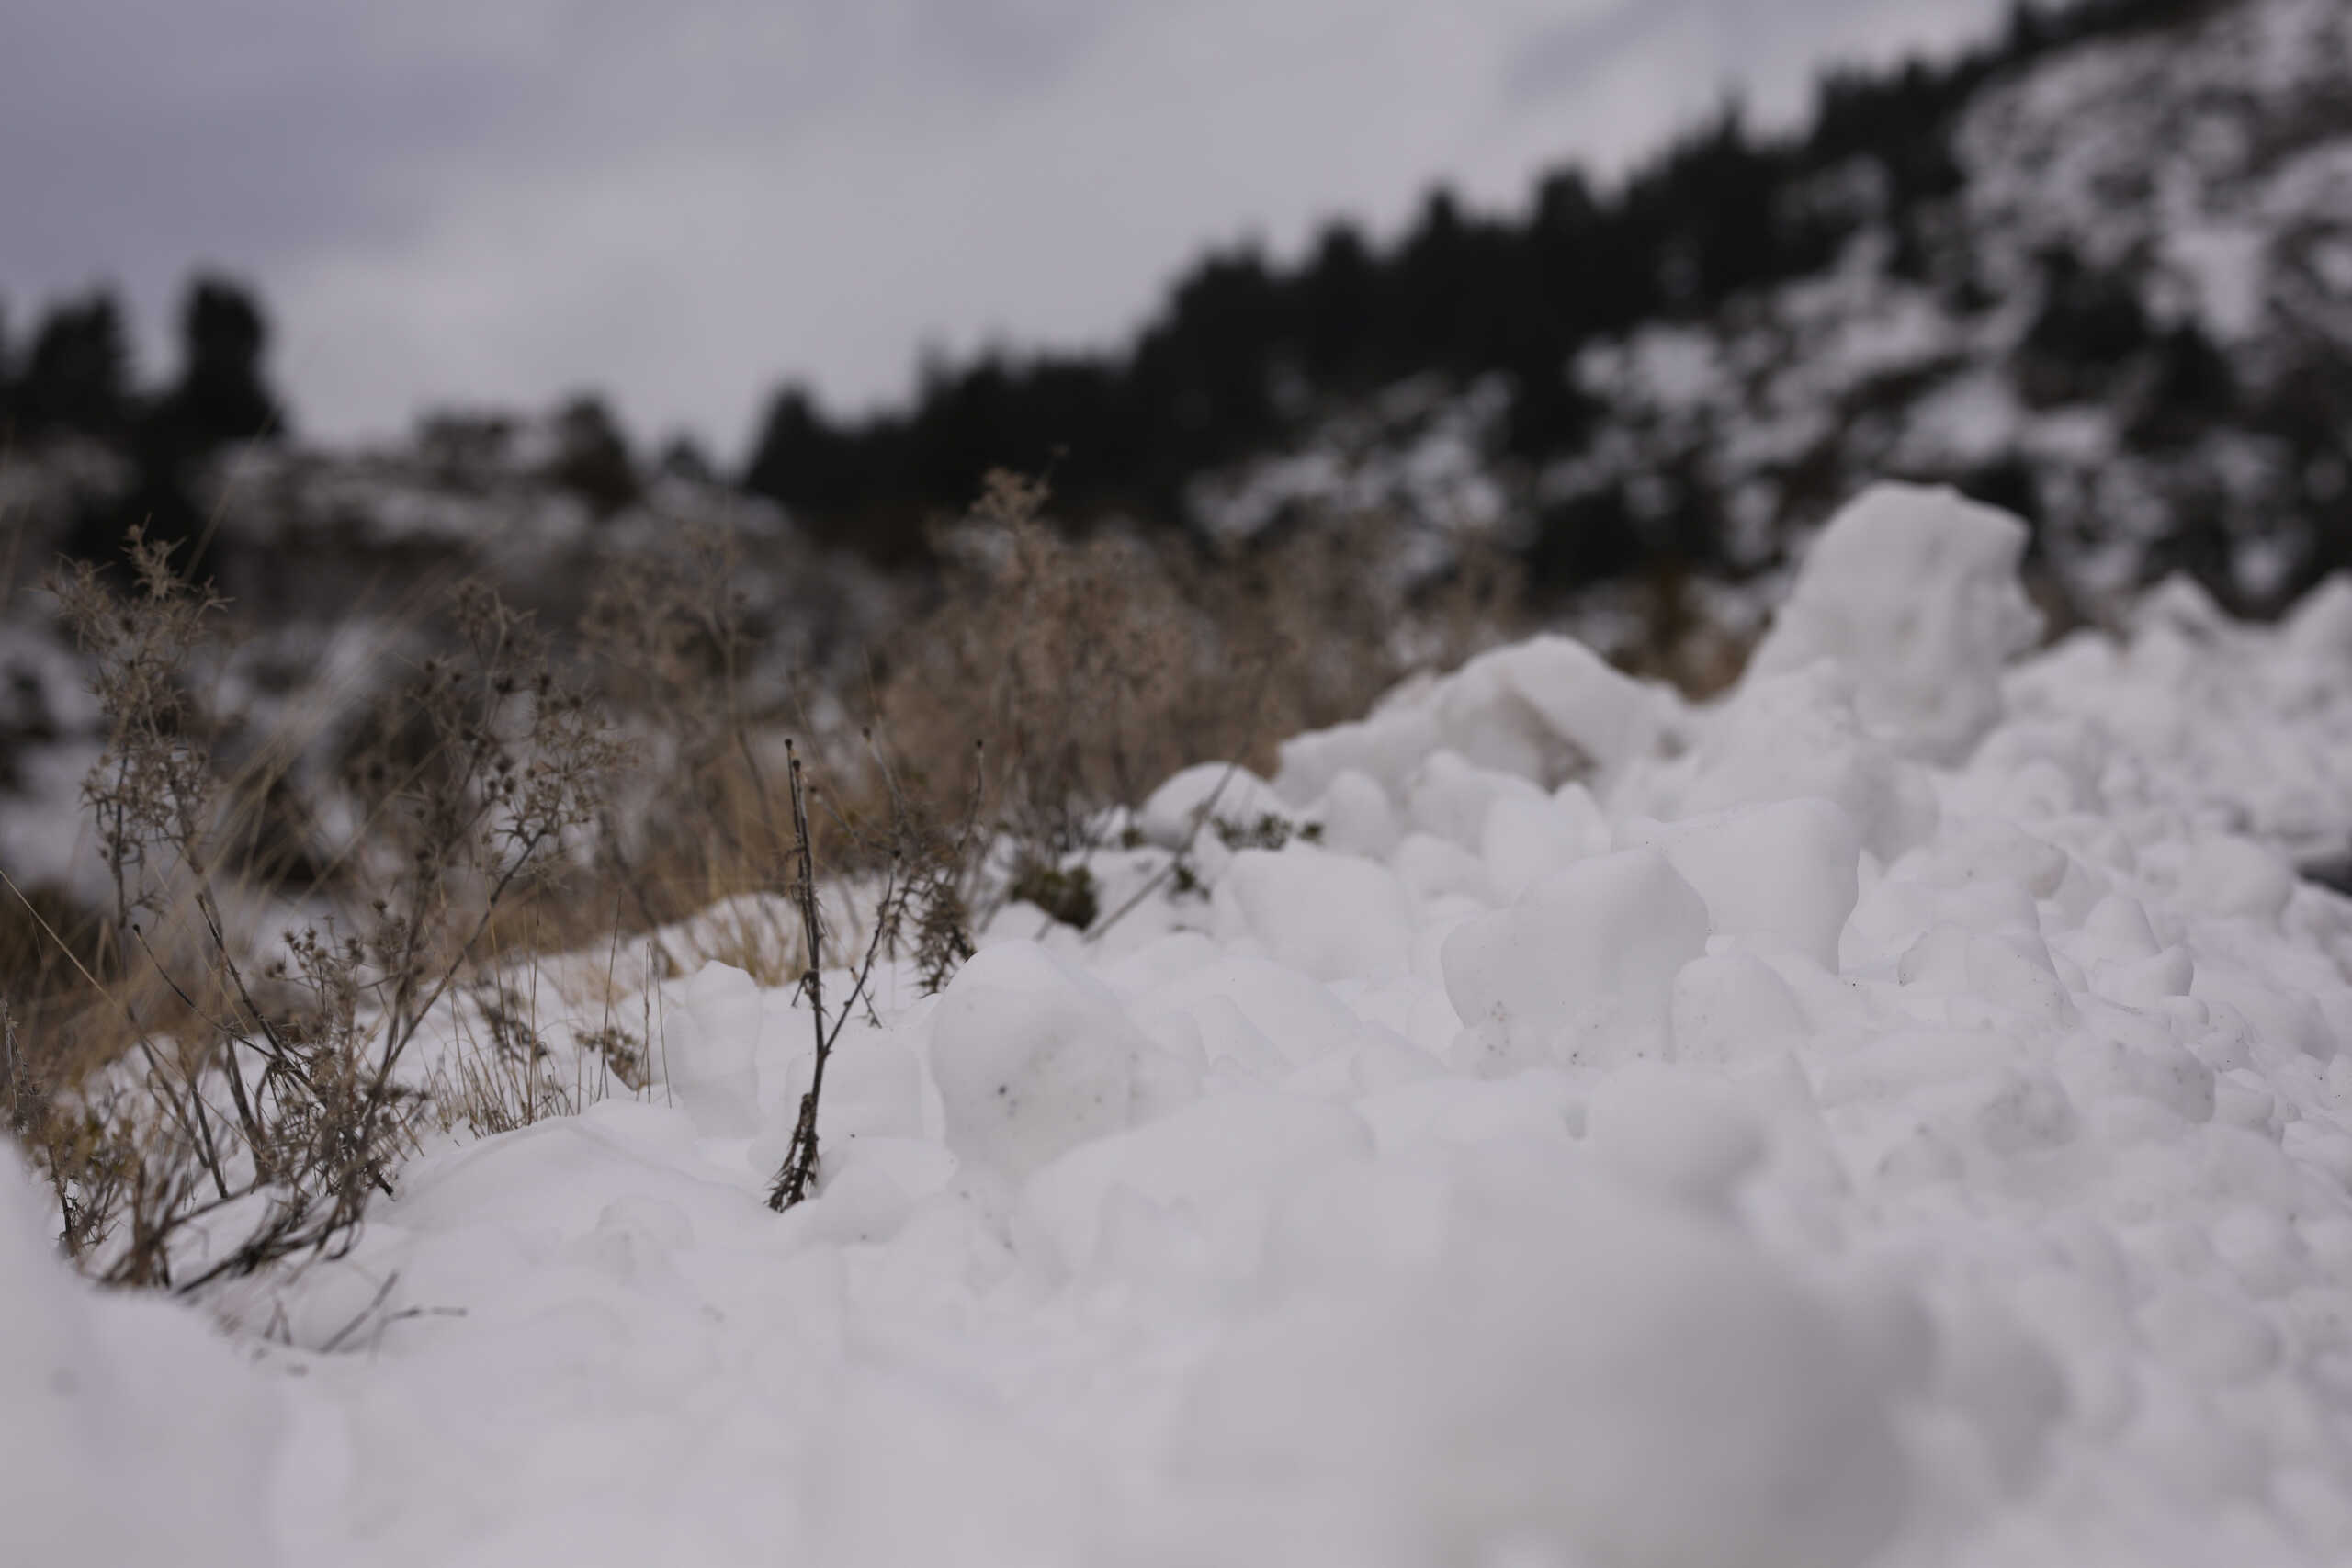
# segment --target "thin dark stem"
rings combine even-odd
[[[264,1141],[256,1111],[249,1100],[235,1053],[240,1035],[221,1021],[210,1017],[170,972],[148,942],[144,931],[135,926],[130,928],[154,971],[187,1009],[207,1025],[222,1043],[224,1062],[239,1123],[246,1136],[257,1167],[265,1161]]]
[[[781,1213],[804,1200],[815,1177],[819,1158],[818,1111],[832,1038],[827,1032],[822,993],[822,944],[802,765],[791,742],[787,741],[790,797],[796,835],[797,898],[802,919],[808,964],[802,985],[810,1003],[814,1053],[810,1087],[802,1098],[794,1134],[785,1161],[769,1193],[769,1206]]]
[[[1239,763],[1229,763],[1209,795],[1194,812],[1190,830],[1165,867],[1149,879],[1117,909],[1083,933],[1083,940],[1090,943],[1097,941],[1163,886],[1182,863],[1211,818],[1216,803],[1239,769]]]

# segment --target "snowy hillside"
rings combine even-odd
[[[2018,523],[1942,491],[1871,490],[1821,536],[1742,685],[1703,708],[1624,678],[1566,638],[1537,638],[1397,693],[1361,722],[1295,739],[1265,782],[1212,763],[1172,778],[1094,866],[1112,908],[1185,853],[1199,891],[1167,881],[1092,941],[1016,905],[939,996],[888,973],[846,1031],[822,1103],[828,1160],[819,1198],[780,1217],[762,1202],[810,1069],[805,1004],[717,964],[607,1006],[647,1021],[655,1084],[497,1138],[429,1145],[345,1259],[209,1297],[230,1337],[155,1300],[92,1299],[47,1256],[44,1190],[0,1181],[0,1515],[27,1562],[481,1563],[1848,1565],[2329,1563],[2352,1552],[2352,902],[2297,879],[2289,861],[2352,830],[2352,586],[2332,582],[2276,628],[2238,626],[2185,585],[2154,596],[2120,638],[2084,633],[2034,657]]]
[[[1996,73],[1966,97],[1941,144],[1951,162],[1949,193],[1903,192],[1886,159],[1862,151],[1802,186],[1795,201],[1853,232],[1830,267],[1585,345],[1567,374],[1589,412],[1566,451],[1527,459],[1508,455],[1509,397],[1499,378],[1460,396],[1412,387],[1329,422],[1298,447],[1202,479],[1194,502],[1210,526],[1242,532],[1302,503],[1384,508],[1429,526],[1489,528],[1525,544],[1540,575],[1573,580],[1664,552],[1742,573],[1774,568],[1861,484],[1884,474],[1952,482],[2035,521],[2037,590],[2095,620],[2137,586],[2182,570],[2236,604],[2269,611],[2352,560],[2352,473],[2344,437],[2352,405],[2352,16],[2333,0],[2229,0],[2157,27],[2091,38]]]
[[[13,593],[0,636],[0,867],[29,887],[54,886],[85,901],[102,897],[105,868],[82,810],[85,776],[108,743],[108,723],[90,694],[95,670],[43,587],[77,547],[111,564],[120,558],[119,540],[96,550],[82,536],[101,522],[144,521],[224,600],[220,638],[187,676],[219,718],[222,773],[293,743],[298,782],[337,816],[339,752],[367,734],[372,713],[420,666],[451,648],[448,603],[454,584],[480,581],[578,653],[613,604],[641,625],[681,581],[717,562],[747,650],[741,675],[751,707],[775,704],[795,674],[831,682],[838,666],[863,670],[871,647],[913,615],[921,586],[888,577],[845,552],[818,549],[773,506],[698,474],[652,468],[629,479],[623,498],[595,496],[563,479],[558,422],[440,419],[408,444],[344,450],[255,444],[228,448],[192,469],[195,527],[175,539],[165,519],[141,512],[134,465],[99,443],[67,438],[0,457],[0,592]]]

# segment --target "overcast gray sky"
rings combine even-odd
[[[922,349],[1108,343],[1140,321],[1169,277],[1204,245],[1252,234],[1284,254],[1334,213],[1392,233],[1437,179],[1488,208],[1519,203],[1535,172],[1570,154],[1609,170],[1706,109],[1736,83],[1759,119],[1792,114],[1820,64],[1946,46],[1995,26],[2003,0],[413,0],[371,5],[296,0],[25,0],[10,6],[0,59],[0,291],[15,334],[47,299],[100,279],[121,285],[139,312],[144,370],[163,369],[171,306],[192,265],[221,266],[257,284],[277,323],[277,371],[305,432],[341,437],[393,432],[436,403],[536,405],[575,387],[605,388],[639,432],[693,431],[731,460],[775,380],[804,378],[838,409],[902,395]]]

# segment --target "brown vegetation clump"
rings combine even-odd
[[[570,839],[594,819],[605,779],[624,759],[584,699],[557,683],[529,624],[482,590],[461,591],[452,607],[455,655],[428,661],[386,712],[373,748],[348,778],[358,829],[339,856],[347,894],[334,909],[287,929],[275,956],[232,925],[224,846],[236,844],[243,797],[213,771],[210,741],[218,728],[187,681],[213,600],[172,572],[167,550],[132,536],[128,593],[86,569],[54,585],[60,610],[91,660],[109,742],[84,788],[115,897],[91,989],[119,1014],[136,1057],[77,1086],[11,1042],[10,1116],[53,1182],[65,1248],[108,1281],[195,1289],[215,1280],[343,1249],[413,1138],[424,1092],[402,1059],[475,967],[495,915],[561,859]],[[156,984],[178,1004],[167,1017],[141,1011]]]
[[[977,750],[989,760],[986,784],[994,818],[1022,849],[1015,876],[1028,881],[1050,913],[1076,909],[1087,897],[1064,863],[1094,845],[1105,807],[1137,805],[1162,779],[1194,761],[1227,761],[1268,773],[1281,738],[1357,716],[1413,667],[1455,663],[1507,624],[1513,584],[1498,570],[1478,560],[1419,604],[1363,545],[1375,529],[1301,528],[1276,544],[1216,558],[1185,545],[1109,533],[1074,541],[1048,525],[1045,485],[997,471],[973,511],[934,542],[951,568],[939,610],[889,656],[876,701],[882,725],[919,789],[954,779]]]
[[[1352,716],[1412,667],[1457,660],[1508,623],[1509,578],[1472,568],[1418,598],[1347,529],[1302,527],[1274,543],[1221,553],[1107,532],[1073,539],[1050,525],[1044,485],[998,473],[967,515],[938,532],[945,569],[930,614],[893,628],[854,681],[817,681],[786,662],[786,636],[751,610],[739,541],[719,528],[686,529],[655,572],[605,584],[561,640],[480,585],[458,585],[341,688],[286,705],[275,730],[220,699],[221,604],[176,572],[170,550],[133,534],[124,579],[85,568],[52,582],[55,607],[91,668],[107,743],[82,795],[107,893],[103,902],[7,884],[0,929],[0,1110],[53,1188],[62,1247],[105,1280],[184,1290],[343,1250],[417,1140],[435,1129],[488,1135],[659,1079],[659,1021],[615,1014],[617,998],[714,957],[806,995],[824,1060],[882,963],[902,959],[925,990],[946,985],[996,907],[1019,898],[1083,931],[1109,923],[1086,858],[1163,777],[1202,760],[1270,768],[1280,737]],[[820,1073],[770,1197],[784,1208],[817,1188]],[[564,995],[545,964],[601,949],[604,976]]]

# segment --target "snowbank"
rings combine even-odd
[[[57,1254],[53,1201],[11,1149],[0,1149],[0,1532],[9,1562],[28,1563],[180,1563],[194,1568],[246,1568],[278,1562],[273,1480],[281,1454],[283,1414],[274,1390],[238,1350],[189,1313],[160,1298],[101,1294],[74,1276]]]
[[[2040,624],[2017,581],[2028,534],[2018,519],[1944,489],[1881,483],[1836,513],[1812,547],[1802,575],[1749,664],[1748,681],[1762,681],[1825,660],[1837,665],[1854,682],[1856,711],[1873,735],[1899,752],[1944,762],[1958,762],[2000,716],[1999,681],[2006,662],[2032,641]]]
[[[2352,1556],[2352,903],[2298,879],[2290,857],[2352,829],[2352,590],[2335,588],[2278,630],[2238,627],[2173,594],[2120,642],[2084,638],[2005,669],[2026,633],[2012,522],[1932,491],[1867,494],[1821,540],[1752,675],[1720,705],[1694,711],[1555,639],[1502,651],[1402,693],[1362,722],[1292,741],[1272,784],[1205,766],[1170,784],[1120,874],[1166,863],[1206,800],[1322,826],[1321,842],[1198,854],[1208,894],[1151,897],[1094,946],[1067,930],[990,944],[935,998],[888,972],[836,1057],[820,1196],[781,1218],[760,1202],[808,1075],[808,1021],[797,998],[718,967],[651,991],[668,1075],[649,1095],[416,1160],[354,1255],[277,1292],[278,1338],[319,1348],[383,1292],[361,1356],[279,1348],[266,1362],[339,1465],[303,1471],[314,1506],[277,1531],[289,1556],[336,1562],[1279,1564],[1806,1565],[2330,1563]],[[40,1250],[28,1218],[0,1286],[9,1333],[12,1516],[231,1543],[270,1448],[252,1375],[166,1306],[88,1301]],[[119,1436],[137,1428],[155,1490],[125,1483]]]

